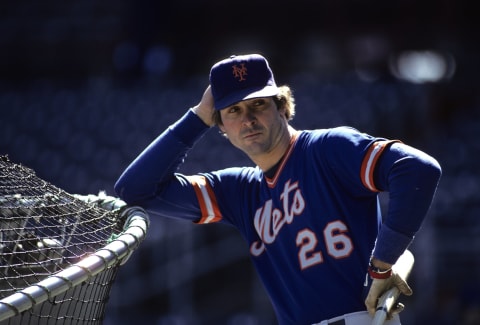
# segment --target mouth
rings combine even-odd
[[[248,140],[253,139],[261,135],[261,132],[252,132],[254,133],[249,133],[244,136],[243,138]]]

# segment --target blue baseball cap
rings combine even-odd
[[[221,110],[240,101],[253,98],[274,96],[278,94],[278,88],[275,82],[273,74],[268,62],[262,55],[256,54],[250,54],[246,55],[233,55],[226,59],[220,61],[213,65],[210,72],[210,83],[212,92],[214,99],[214,105],[216,110]]]

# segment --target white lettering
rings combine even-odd
[[[254,225],[257,232],[261,239],[261,241],[253,242],[250,249],[251,255],[258,256],[264,252],[266,244],[270,244],[274,242],[278,234],[286,223],[291,224],[296,216],[300,215],[303,211],[305,207],[305,201],[299,188],[298,187],[298,182],[291,184],[290,180],[285,183],[283,191],[280,196],[282,203],[283,212],[277,208],[273,208],[272,200],[266,201],[263,206],[258,209],[257,210],[254,217]]]

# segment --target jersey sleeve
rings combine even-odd
[[[184,219],[203,224],[223,221],[222,210],[231,217],[237,209],[236,200],[230,199],[238,196],[237,183],[244,173],[242,168],[232,168],[220,171],[193,175],[184,175],[177,172],[188,152],[209,128],[190,109],[185,115],[156,138],[125,170],[116,182],[114,187],[118,196],[128,204],[141,206],[146,209],[149,214],[165,217]],[[222,209],[217,203],[221,201]]]
[[[162,185],[160,192],[144,199],[140,204],[150,215],[188,220],[196,223],[203,224],[218,222],[222,221],[223,218],[219,208],[217,198],[209,179],[204,175],[184,175],[176,172],[171,178]]]
[[[237,167],[192,175],[187,175],[176,173],[163,183],[159,192],[146,198],[139,203],[151,215],[188,220],[199,224],[222,223],[236,226],[240,228],[244,227],[245,218],[241,217],[245,214],[246,202],[250,203],[248,196],[240,195],[241,189],[247,187],[255,178],[253,177],[255,169],[244,167]]]
[[[328,130],[325,134],[320,146],[317,147],[318,153],[322,157],[322,160],[327,161],[329,168],[337,182],[342,185],[343,192],[352,196],[369,196],[373,195],[382,190],[377,187],[375,179],[375,171],[376,165],[384,150],[390,145],[391,141],[383,138],[377,138],[350,127],[337,127]]]
[[[171,182],[176,180],[180,188],[186,184],[183,179],[176,179],[175,173],[180,165],[183,161],[187,153],[209,128],[190,109],[183,117],[164,131],[142,152],[137,157],[125,170],[116,182],[114,186],[115,191],[119,197],[129,204],[135,204],[139,205],[144,201],[160,193]]]
[[[391,144],[395,142],[400,142],[397,140],[377,140],[369,145],[369,147],[364,157],[363,158],[360,173],[360,177],[363,184],[366,188],[374,192],[380,192],[382,189],[378,188],[375,179],[375,174],[377,163],[382,154]]]
[[[194,189],[199,206],[201,214],[201,216],[197,223],[204,224],[215,222],[219,222],[222,218],[222,216],[218,204],[217,199],[212,187],[204,175],[195,175],[191,176],[186,176],[186,178],[193,188]]]
[[[421,151],[396,140],[391,140],[371,136],[348,127],[339,127],[331,130],[327,136],[326,154],[335,176],[343,186],[345,192],[355,196],[371,195],[380,192],[388,192],[388,209],[380,229],[373,254],[378,258],[386,262],[393,264],[409,245],[420,228],[431,204],[441,175],[441,168],[438,162],[431,156]]]
[[[397,142],[389,146],[382,154],[375,166],[375,186],[389,192],[389,201],[387,213],[379,233],[373,255],[383,261],[394,264],[398,258],[409,245],[420,228],[432,203],[442,172],[440,165],[433,157],[419,150],[405,144]]]

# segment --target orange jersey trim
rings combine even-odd
[[[194,189],[200,206],[201,212],[201,219],[195,223],[204,224],[217,222],[221,220],[222,216],[219,209],[215,195],[210,185],[204,176],[195,175],[193,176],[186,176],[187,180],[190,182]]]
[[[360,175],[363,185],[370,190],[376,192],[381,192],[376,186],[374,182],[374,171],[379,158],[383,152],[388,146],[394,142],[400,142],[397,140],[390,140],[388,141],[378,141],[372,144],[368,150],[363,160],[361,168],[361,175]]]
[[[269,188],[274,188],[278,180],[280,174],[293,150],[295,141],[296,141],[298,136],[298,132],[297,132],[295,133],[294,133],[290,141],[290,143],[286,153],[284,156],[282,161],[275,174],[273,178],[269,178],[265,176],[266,182]]]

